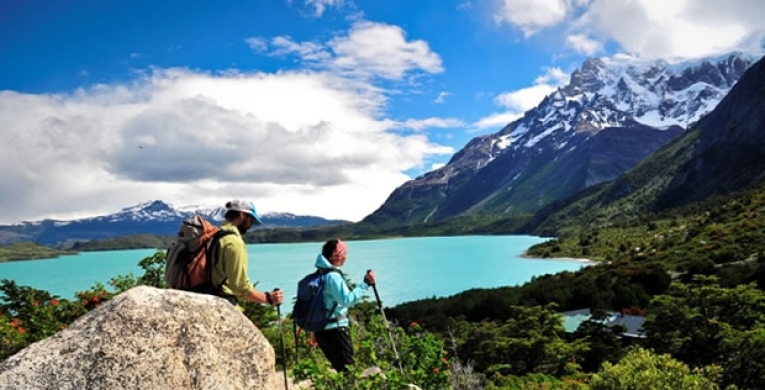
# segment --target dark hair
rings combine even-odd
[[[241,212],[236,210],[228,210],[225,215],[224,218],[228,221],[230,222],[233,221],[238,218]]]
[[[336,239],[331,239],[326,242],[323,246],[322,249],[322,256],[329,260],[334,252],[337,246],[339,240],[335,238]]]

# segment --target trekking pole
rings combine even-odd
[[[299,364],[299,345],[298,341],[299,337],[299,331],[297,325],[297,324],[294,320],[294,316],[293,318],[293,333],[295,344],[296,360],[296,364]]]
[[[394,354],[396,358],[399,369],[403,375],[403,369],[401,365],[401,361],[396,347],[392,332],[390,328],[389,323],[386,317],[381,300],[375,283],[372,285],[379,309],[386,327]],[[372,271],[368,269],[367,274],[368,274]]]
[[[281,320],[280,305],[276,305],[277,314],[278,320],[278,327],[280,338],[280,343],[282,355],[284,382],[285,390],[289,390],[288,386],[287,367],[287,359],[285,347],[284,343],[283,328]],[[275,291],[279,291],[278,287]]]

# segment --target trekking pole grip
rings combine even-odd
[[[280,288],[276,288],[272,291],[280,291]],[[275,306],[277,306],[277,310],[281,304],[280,302],[280,304]]]

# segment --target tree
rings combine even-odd
[[[669,295],[662,295],[655,299],[649,316],[644,326],[647,332],[649,343],[658,351],[668,353],[693,367],[701,367],[719,363],[724,370],[723,384],[733,384],[745,388],[765,388],[765,304],[765,292],[757,289],[754,284],[726,288],[719,286],[717,277],[695,276],[692,284],[674,283]]]
[[[720,388],[712,379],[719,374],[719,369],[712,368],[704,370],[697,369],[692,370],[686,365],[665,354],[658,355],[641,348],[637,348],[629,352],[617,365],[606,362],[601,370],[592,377],[590,384],[592,390],[621,390],[625,389],[638,390],[716,390]]]
[[[578,368],[576,358],[587,349],[586,342],[579,340],[569,343],[564,338],[565,331],[561,316],[554,311],[556,305],[552,304],[544,307],[538,306],[530,307],[512,306],[508,308],[512,313],[511,318],[502,323],[484,322],[474,325],[460,350],[461,359],[474,360],[479,371],[484,371],[490,375],[523,375],[527,373],[542,373],[557,376],[561,376],[575,372]]]

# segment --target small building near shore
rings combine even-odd
[[[648,337],[643,327],[645,320],[645,316],[629,315],[618,312],[610,311],[607,317],[603,320],[603,324],[610,329],[619,326],[625,330],[616,336],[620,337],[633,338],[644,338]],[[575,332],[580,325],[592,317],[592,313],[590,309],[581,309],[561,313],[563,316],[563,324],[566,332],[571,333]]]

